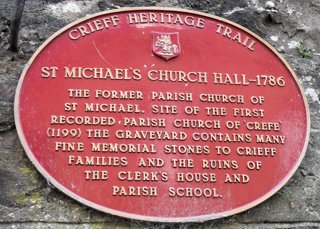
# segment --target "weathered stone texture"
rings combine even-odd
[[[10,26],[10,20],[14,6],[14,1],[8,0],[1,0],[0,5],[0,228],[108,228],[112,227],[125,228],[248,228],[320,228],[320,103],[319,90],[320,84],[320,0],[301,1],[297,0],[280,0],[267,3],[263,0],[242,0],[238,1],[226,0],[199,1],[195,0],[96,0],[90,1],[78,0],[30,0],[26,1],[19,39],[20,52],[16,53],[8,51],[8,41]],[[230,217],[203,223],[171,224],[142,222],[124,219],[99,212],[84,206],[69,198],[53,187],[39,174],[26,156],[19,141],[14,125],[13,109],[14,95],[18,80],[25,65],[35,50],[51,35],[65,25],[88,14],[110,9],[128,6],[152,6],[177,7],[197,10],[227,18],[248,28],[258,34],[279,51],[296,72],[305,92],[310,107],[311,125],[310,143],[304,160],[292,179],[276,194],[265,202],[250,210]],[[312,57],[307,56],[311,53]]]

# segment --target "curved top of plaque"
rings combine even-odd
[[[18,84],[15,101],[15,121],[20,140],[28,156],[41,174],[56,187],[69,196],[82,203],[101,211],[123,217],[147,221],[178,222],[203,221],[232,215],[249,209],[264,201],[283,187],[299,166],[305,154],[308,143],[310,124],[307,102],[296,75],[279,53],[260,37],[242,26],[222,18],[194,11],[168,8],[124,8],[94,14],[69,24],[50,37],[35,53],[27,65]]]

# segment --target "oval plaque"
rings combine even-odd
[[[17,130],[24,148],[37,169],[55,186],[69,196],[86,205],[111,214],[141,220],[171,222],[202,221],[226,216],[241,212],[262,202],[279,190],[291,177],[299,165],[305,153],[309,134],[309,120],[307,104],[294,72],[277,52],[258,36],[239,25],[218,17],[186,10],[149,8],[139,8],[102,12],[77,21],[63,28],[46,41],[33,56],[23,73],[18,86],[15,103],[15,114]]]

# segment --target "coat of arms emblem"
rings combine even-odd
[[[166,60],[168,60],[177,56],[180,54],[179,32],[167,33],[153,32],[153,47],[152,47],[154,54]]]

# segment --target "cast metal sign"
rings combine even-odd
[[[305,153],[309,134],[309,117],[305,97],[293,71],[278,53],[257,35],[234,23],[218,17],[188,10],[152,8],[138,8],[117,10],[99,13],[79,20],[63,28],[46,41],[33,56],[23,73],[17,91],[15,105],[16,126],[22,144],[29,157],[41,174],[51,183],[63,192],[81,203],[107,213],[139,220],[173,222],[202,221],[226,216],[241,212],[262,202],[279,190],[291,177],[299,165]]]

